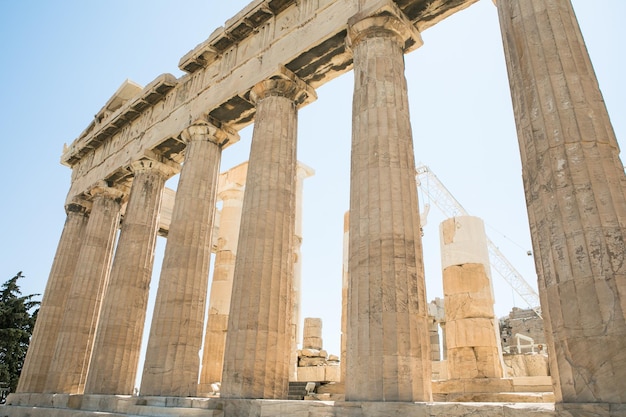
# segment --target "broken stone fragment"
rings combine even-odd
[[[320,350],[316,349],[312,349],[306,348],[301,350],[301,356],[304,357],[319,357],[320,355]]]

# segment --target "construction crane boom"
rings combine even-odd
[[[488,250],[491,266],[536,313],[541,318],[540,300],[536,292],[506,258],[492,241],[487,237]],[[417,182],[419,187],[440,210],[448,217],[464,216],[469,214],[465,209],[431,170],[426,165],[421,165],[416,168]],[[428,185],[424,186],[423,181],[419,178],[427,178]]]

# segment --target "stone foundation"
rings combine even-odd
[[[478,415],[482,417],[555,417],[554,404],[470,403],[435,403],[365,402],[261,400],[229,400],[212,398],[152,397],[85,395],[27,394],[12,394],[9,400],[10,405],[1,408],[0,415],[11,417],[84,417],[107,416],[180,416],[250,417],[273,416],[308,417],[365,417],[400,416],[404,417],[447,416],[455,417]],[[571,414],[576,417],[582,414]]]
[[[550,377],[542,376],[538,377],[502,378],[474,378],[439,381],[433,381],[432,387],[433,391],[433,397],[434,401],[457,402],[505,402],[528,403],[554,403],[555,399],[552,389]]]

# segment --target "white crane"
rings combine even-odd
[[[489,257],[492,268],[499,274],[528,305],[541,318],[541,313],[539,297],[537,293],[525,280],[506,258],[492,241],[487,237]],[[416,173],[418,186],[441,211],[448,217],[464,216],[469,214],[431,170],[425,165],[417,166]],[[429,209],[428,205],[425,205],[422,225],[425,225],[425,218]],[[425,177],[428,179],[428,187],[424,186],[421,179]]]

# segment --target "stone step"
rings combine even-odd
[[[289,383],[288,400],[303,400],[306,395],[307,395],[306,386],[309,382],[291,381]],[[316,384],[316,390],[319,385],[320,384]]]
[[[223,410],[213,410],[194,408],[166,407],[144,406],[133,406],[124,412],[112,412],[55,408],[33,407],[5,406],[0,407],[0,416],[21,417],[180,417],[224,417]]]
[[[450,402],[489,403],[555,403],[554,393],[550,392],[500,392],[498,393],[459,393],[433,394],[433,400],[437,402]]]
[[[143,397],[108,395],[79,395],[57,394],[11,394],[7,406],[2,406],[0,417],[104,417],[159,417],[184,416],[223,417],[223,411],[213,408],[222,408],[215,404],[215,399],[205,398],[177,397]]]
[[[184,417],[188,416],[193,417],[193,416],[212,417],[223,417],[223,410],[213,410],[197,408],[164,407],[150,406],[135,406],[128,410],[128,414],[124,416],[133,417],[178,417],[176,416]]]
[[[228,400],[221,404],[226,412],[226,417],[259,416],[292,417],[296,416],[323,417],[331,416],[340,417],[391,416],[413,417],[434,416],[466,416],[501,417],[521,416],[528,417],[556,417],[553,403],[513,403],[509,402],[489,403],[412,403],[390,402],[361,402],[357,401],[347,402],[259,400]],[[225,417],[221,410],[213,410],[205,408],[165,407],[146,405],[127,404],[114,412],[91,411],[82,409],[56,408],[49,406],[0,406],[0,417],[127,417],[204,416]]]

